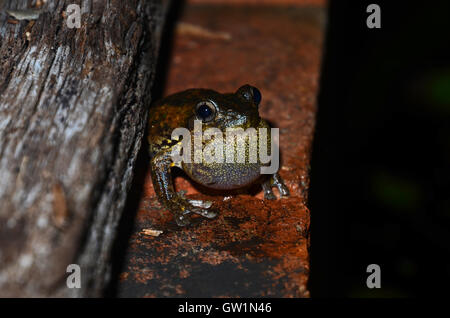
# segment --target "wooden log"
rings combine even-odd
[[[110,275],[110,253],[133,174],[133,168],[144,131],[159,44],[168,0],[46,1],[37,20],[17,20],[5,13],[5,9],[25,9],[31,1],[5,1],[0,17],[0,296],[51,296],[74,297],[101,296]],[[68,15],[66,11],[68,4],[79,4],[81,9],[81,28],[69,28],[67,24]],[[68,264],[79,264],[81,271],[81,288],[67,288]]]

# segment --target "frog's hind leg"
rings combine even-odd
[[[281,177],[278,173],[275,173],[262,183],[262,187],[264,192],[264,198],[268,200],[273,200],[277,199],[272,189],[273,187],[277,187],[278,190],[280,194],[280,197],[288,197],[290,194],[289,190]]]

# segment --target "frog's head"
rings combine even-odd
[[[247,84],[239,88],[235,93],[221,94],[211,90],[203,90],[196,95],[195,105],[193,105],[193,113],[189,120],[189,125],[192,129],[194,120],[201,120],[204,130],[211,128],[218,128],[224,131],[228,128],[241,128],[246,129],[250,127],[257,127],[261,120],[259,114],[258,107],[261,101],[261,92],[256,88]]]
[[[208,149],[214,149],[214,155],[218,155],[217,161],[209,162],[203,157],[201,162],[188,163],[183,162],[182,166],[185,172],[194,180],[209,187],[219,189],[235,189],[251,183],[260,177],[259,148],[254,144],[250,145],[253,139],[249,136],[240,141],[232,139],[230,144],[228,138],[228,132],[236,129],[242,131],[244,138],[251,127],[256,134],[259,128],[268,128],[267,123],[260,118],[258,109],[261,99],[261,94],[258,89],[249,85],[244,85],[234,93],[221,94],[211,90],[193,90],[187,93],[188,106],[194,111],[188,121],[189,129],[195,133],[195,120],[201,120],[203,132],[211,128],[221,130],[224,139],[211,138],[203,141],[204,156]],[[191,156],[195,162],[195,136],[192,140]],[[233,162],[228,161],[230,151],[233,155]],[[221,152],[216,152],[217,147],[223,147]],[[252,149],[256,150],[256,154],[249,151]],[[249,159],[254,156],[255,162]],[[243,155],[242,161],[238,158]],[[270,145],[270,140],[266,145]]]

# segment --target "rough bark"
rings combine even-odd
[[[110,276],[110,252],[132,177],[134,164],[142,139],[163,21],[169,1],[159,0],[48,1],[44,6],[44,11],[36,21],[21,20],[16,23],[3,10],[0,15],[0,296],[58,296],[69,297],[100,296]],[[79,4],[82,12],[81,28],[67,28],[65,9],[72,3]],[[66,286],[68,264],[79,264],[81,269],[81,289],[71,289]],[[4,7],[15,9],[27,7],[35,1],[5,1]]]

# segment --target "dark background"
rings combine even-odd
[[[311,173],[310,206],[312,213],[311,245],[312,271],[310,286],[312,297],[372,297],[443,296],[450,277],[450,263],[447,259],[450,251],[450,181],[450,65],[449,61],[450,21],[450,3],[442,1],[338,1],[329,1],[329,21],[325,55],[323,63],[317,127],[314,144]],[[381,6],[381,29],[368,29],[366,8],[371,2]],[[367,266],[374,263],[381,266],[381,289],[366,288]]]

